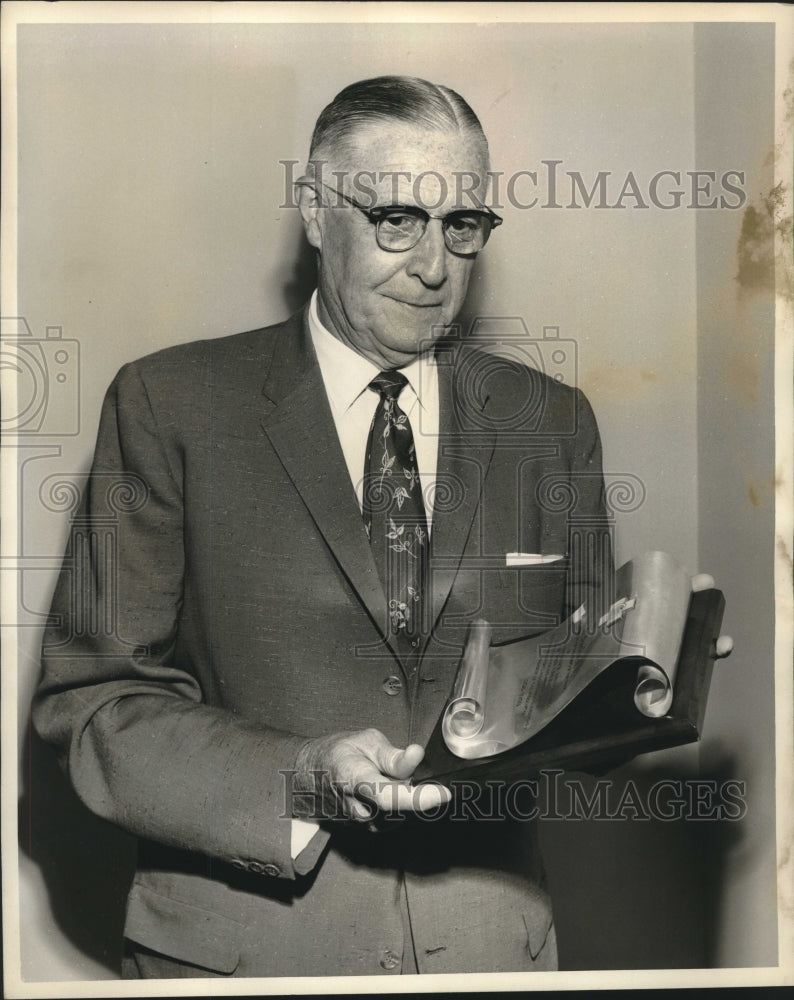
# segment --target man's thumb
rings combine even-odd
[[[396,748],[387,742],[385,746],[381,747],[378,757],[378,765],[383,774],[400,780],[404,780],[410,777],[424,756],[424,749],[417,744],[412,744],[404,749]]]

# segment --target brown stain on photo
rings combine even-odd
[[[794,236],[794,219],[790,210],[791,188],[781,181],[767,193],[745,207],[737,249],[737,272],[735,277],[741,291],[764,290],[775,292],[790,302],[794,300],[794,267],[790,250]],[[794,121],[794,83],[782,93],[786,112],[774,145],[764,161],[766,167],[779,163]],[[794,59],[789,66],[789,78],[794,80]]]
[[[794,574],[794,562],[788,545],[783,537],[778,534],[776,541],[776,548],[779,558],[786,563],[790,574]]]
[[[785,487],[784,479],[780,473],[776,473],[775,475],[760,482],[761,483],[751,480],[747,480],[747,494],[750,504],[756,509],[767,503],[774,503],[776,494]]]
[[[774,248],[773,227],[770,213],[765,205],[760,206],[752,204],[745,207],[737,249],[738,267],[736,279],[742,289],[765,289],[774,290]]]
[[[737,248],[738,271],[735,277],[740,287],[745,290],[776,290],[776,274],[788,271],[783,253],[776,255],[775,239],[777,235],[787,257],[794,230],[794,221],[791,214],[787,212],[787,205],[789,189],[781,181],[764,196],[745,208]],[[789,280],[777,291],[790,297],[792,293]]]

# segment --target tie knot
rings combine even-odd
[[[400,393],[408,382],[408,380],[402,372],[397,370],[389,370],[391,371],[381,372],[370,382],[368,387],[374,391],[379,392],[382,397],[396,401]]]

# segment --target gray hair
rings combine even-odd
[[[402,76],[382,76],[353,83],[341,91],[321,113],[317,120],[312,136],[309,155],[310,161],[325,157],[332,151],[343,155],[355,152],[355,133],[360,129],[376,123],[398,120],[429,130],[457,131],[469,135],[480,147],[487,164],[489,160],[488,143],[479,119],[466,101],[452,89],[417,78]]]

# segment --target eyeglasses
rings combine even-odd
[[[376,240],[381,249],[391,252],[403,252],[414,248],[423,237],[430,219],[441,220],[446,247],[453,253],[461,255],[472,255],[482,250],[489,238],[492,230],[502,223],[502,218],[490,210],[456,210],[444,216],[434,215],[416,206],[379,206],[367,208],[337,189],[318,181],[321,187],[334,192],[346,202],[360,211],[375,228]]]

